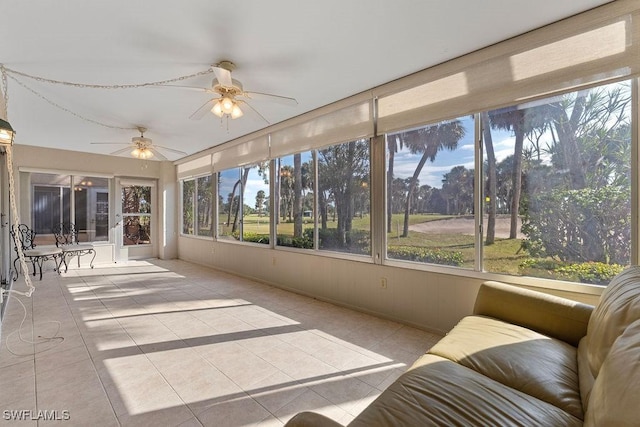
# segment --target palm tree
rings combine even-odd
[[[294,200],[293,203],[294,229],[294,237],[302,237],[302,203],[303,199],[302,190],[302,169],[301,154],[299,153],[293,155],[294,163],[294,167],[293,186],[294,184],[293,195]]]
[[[393,192],[394,169],[395,153],[403,148],[403,140],[400,136],[401,134],[387,135],[388,155],[387,189],[387,232],[391,231],[392,224],[393,204],[393,199],[391,196]]]
[[[412,197],[418,182],[418,178],[427,160],[434,161],[438,152],[445,149],[453,151],[457,148],[458,142],[465,136],[465,129],[461,121],[456,119],[448,122],[444,122],[414,130],[409,131],[398,134],[412,154],[422,153],[422,157],[418,163],[410,182],[409,185],[405,207],[403,232],[402,237],[407,237],[409,229],[409,217]]]
[[[483,135],[484,144],[487,155],[487,159],[488,165],[487,169],[488,179],[488,220],[487,224],[485,244],[490,245],[495,242],[495,226],[496,214],[497,192],[497,175],[496,160],[492,137],[490,129],[490,120],[487,112],[483,112],[481,115]]]
[[[522,180],[522,157],[523,145],[526,132],[525,123],[525,109],[520,109],[516,108],[512,109],[495,110],[488,113],[492,128],[502,130],[513,131],[515,137],[513,169],[511,173],[512,189],[513,190],[510,209],[511,217],[509,238],[514,240],[517,236],[517,230]]]

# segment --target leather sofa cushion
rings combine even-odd
[[[583,418],[582,403],[580,397],[576,348],[562,341],[548,337],[526,328],[484,316],[470,316],[461,320],[457,326],[431,349],[429,353],[451,360],[507,386],[557,407],[580,419]]]
[[[388,388],[351,423],[348,427],[403,426],[509,426],[582,426],[582,421],[554,406],[499,383],[472,370],[443,358],[428,354],[421,357],[415,365]]]
[[[615,277],[605,289],[602,294],[600,300],[592,314],[588,326],[588,350],[587,355],[592,374],[596,377],[614,342],[632,322],[640,318],[640,266],[633,266],[626,269]]]
[[[587,355],[587,339],[585,336],[579,343],[577,354],[578,360],[579,386],[580,388],[580,394],[583,407],[583,412],[588,412],[588,403],[595,379],[592,374],[589,365]]]
[[[604,362],[594,383],[589,401],[588,409],[585,415],[585,426],[614,426],[618,427],[631,426],[638,426],[640,422],[640,406],[638,400],[640,393],[640,335],[640,319],[629,325],[624,332],[614,343],[607,357]]]

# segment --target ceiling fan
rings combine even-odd
[[[231,77],[231,72],[236,68],[235,64],[229,61],[223,61],[212,67],[216,77],[213,81],[211,87],[206,88],[186,86],[176,86],[179,87],[197,90],[215,94],[217,96],[209,100],[196,110],[189,118],[193,120],[198,120],[202,118],[210,111],[217,116],[221,118],[225,117],[235,119],[243,116],[244,114],[242,107],[246,106],[255,113],[268,124],[271,123],[247,101],[252,100],[266,100],[281,103],[281,104],[294,106],[298,104],[297,99],[289,97],[258,92],[248,91],[244,90],[241,82]]]
[[[185,152],[166,147],[153,144],[151,138],[144,137],[144,133],[147,129],[138,125],[137,129],[140,133],[140,136],[136,136],[132,138],[130,143],[104,142],[93,142],[90,144],[95,144],[102,145],[106,144],[115,145],[127,145],[127,147],[115,151],[109,154],[112,155],[120,155],[130,151],[131,156],[145,160],[155,156],[160,160],[168,160],[166,156],[161,153],[158,149],[166,150],[183,156],[188,155]]]

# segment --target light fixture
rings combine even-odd
[[[0,118],[0,145],[12,145],[14,140],[15,132],[13,128],[11,127],[10,123]]]
[[[224,96],[217,100],[210,111],[218,117],[222,118],[226,115],[232,117],[230,118],[235,119],[243,116],[243,113],[239,106],[237,101],[231,96]]]
[[[141,159],[147,159],[153,157],[153,153],[147,148],[141,148],[137,147],[131,151],[131,155],[134,157]]]

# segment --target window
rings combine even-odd
[[[128,185],[122,187],[122,195],[123,235],[123,246],[134,245],[151,244],[151,224],[152,218],[151,201],[151,187],[142,185]]]
[[[387,256],[391,259],[473,268],[475,259],[474,178],[474,123],[472,118],[465,117],[386,135],[387,163],[387,222]]]
[[[182,234],[195,235],[194,213],[195,211],[194,202],[196,195],[196,181],[192,179],[183,181],[182,186],[182,212],[183,210],[182,230]]]
[[[233,235],[240,237],[240,219],[239,214],[241,182],[240,175],[241,169],[235,168],[222,171],[218,174],[218,239],[234,239]]]
[[[370,191],[369,187],[370,179],[370,151],[368,139],[364,139],[335,145],[318,151],[317,157],[318,171],[318,247],[322,250],[345,252],[362,255],[371,253],[371,244]]]
[[[485,233],[484,267],[486,271],[602,284],[606,284],[614,274],[631,262],[631,99],[630,82],[622,82],[571,93],[525,105],[519,105],[483,113],[482,120],[486,161],[484,169],[486,226]]]
[[[218,237],[222,239],[232,239],[256,243],[269,244],[270,227],[269,206],[269,171],[268,162],[260,163],[261,164],[225,170],[219,173],[218,194],[219,217],[218,222]]]
[[[74,223],[78,231],[78,240],[91,242],[98,241],[105,241],[109,239],[109,179],[105,178],[77,175],[62,175],[39,173],[31,173],[32,198],[32,222],[34,231],[41,236],[38,243],[43,244],[51,243],[43,236],[51,234],[54,226],[63,223]]]
[[[182,181],[182,210],[183,214],[182,223],[182,233],[188,235],[209,236],[213,236],[212,221],[213,206],[212,203],[212,175]]]
[[[281,246],[294,247],[304,249],[314,249],[313,234],[315,213],[314,168],[313,152],[308,151],[303,153],[299,153],[277,159],[277,168],[276,183],[278,206],[275,220],[276,224],[277,244]]]
[[[210,237],[213,236],[212,218],[213,210],[212,179],[211,174],[203,177],[197,178],[197,228],[197,235]]]
[[[243,202],[242,237],[243,241],[266,244],[269,244],[270,227],[269,204],[269,171],[268,162],[242,168],[242,198]]]

